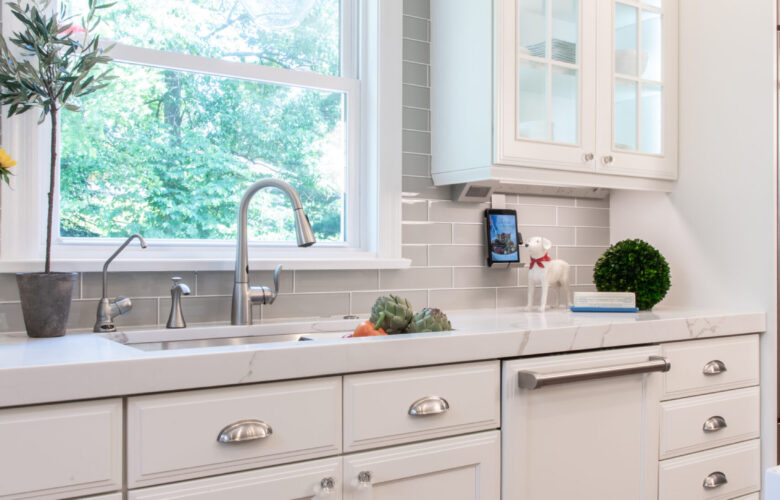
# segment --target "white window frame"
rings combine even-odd
[[[401,257],[401,222],[402,2],[395,0],[342,0],[342,17],[359,16],[359,23],[344,22],[344,27],[359,25],[360,31],[342,29],[342,39],[358,38],[360,43],[346,43],[350,47],[359,47],[358,53],[348,49],[342,55],[342,73],[347,77],[340,77],[211,59],[198,56],[160,51],[118,44],[110,54],[115,60],[177,70],[192,71],[269,83],[276,83],[343,92],[347,97],[347,118],[351,123],[348,135],[348,166],[357,170],[348,176],[348,199],[355,207],[347,207],[347,245],[322,244],[302,250],[291,243],[249,245],[250,268],[269,269],[281,263],[288,269],[370,269],[407,267],[410,261]],[[0,272],[42,271],[45,246],[50,124],[37,125],[38,113],[33,110],[23,115],[2,119],[2,145],[17,161],[10,188],[4,184],[0,190]],[[132,244],[110,267],[116,271],[233,270],[235,263],[235,241],[153,240],[145,251]],[[52,249],[52,269],[66,271],[97,271],[120,243],[121,239],[96,239],[92,241],[60,237],[54,232]],[[6,37],[20,26],[4,3],[3,8],[3,32]]]

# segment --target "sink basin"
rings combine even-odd
[[[205,348],[289,342],[313,342],[325,340],[339,339],[353,330],[359,320],[340,320],[322,321],[306,323],[283,323],[243,326],[213,326],[176,329],[121,331],[99,334],[105,338],[143,351],[152,351]]]

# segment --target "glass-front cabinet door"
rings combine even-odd
[[[497,42],[497,119],[499,130],[496,139],[496,163],[537,167],[590,170],[595,169],[596,62],[595,27],[596,3],[592,0],[498,0],[496,4]]]
[[[676,179],[677,169],[677,0],[608,0],[599,3],[599,26],[609,26],[611,36],[599,38],[598,65],[598,117],[597,121],[598,147],[597,169],[604,173]]]

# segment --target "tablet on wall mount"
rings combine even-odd
[[[517,214],[515,210],[495,209],[489,209],[485,210],[486,228],[487,254],[488,267],[498,263],[514,263],[519,262],[519,248],[523,243],[522,236],[517,229]]]

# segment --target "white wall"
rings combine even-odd
[[[723,1],[701,0],[682,0],[680,6],[680,178],[672,194],[622,192],[613,194],[611,205],[611,237],[613,242],[626,238],[641,237],[660,249],[669,261],[672,271],[672,288],[664,305],[694,305],[767,311],[768,333],[762,337],[762,433],[765,437],[762,455],[763,468],[776,464],[777,320],[776,203],[776,9],[775,0]]]

